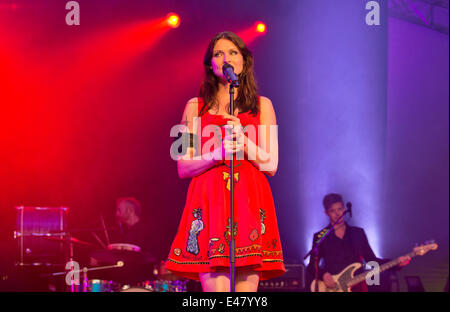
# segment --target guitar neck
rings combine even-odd
[[[350,287],[359,283],[365,280],[368,274],[372,273],[373,271],[372,269],[371,271],[365,272],[358,275],[348,281],[347,286]],[[400,262],[397,258],[393,260],[386,263],[385,263],[379,267],[379,273],[380,273],[393,267],[399,264]],[[415,252],[413,251],[403,256],[406,257],[408,256],[412,258],[412,257],[416,256]]]

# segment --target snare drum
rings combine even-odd
[[[137,287],[132,287],[128,288],[120,291],[123,292],[153,292],[150,290],[146,290],[148,289]]]
[[[120,292],[152,292],[154,291],[152,285],[147,282],[142,282],[144,283],[139,283],[139,284],[134,286],[126,285],[122,286]]]
[[[140,282],[136,284],[132,285],[123,285],[120,291],[123,292],[154,292],[155,290],[154,285],[154,281],[143,281],[145,282]]]
[[[145,288],[139,287],[126,287],[122,289],[121,288],[120,292],[151,292],[153,291]]]
[[[119,290],[121,285],[113,281],[104,280],[96,279],[92,279],[87,282],[87,292],[115,292]]]
[[[122,251],[141,252],[141,248],[138,246],[133,244],[121,243],[116,243],[112,244],[109,244],[107,247],[109,250]]]

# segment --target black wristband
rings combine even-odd
[[[197,149],[198,140],[198,136],[196,134],[192,133],[188,133],[189,135],[189,144],[188,146],[193,148],[196,149]]]
[[[198,135],[194,134],[195,133],[183,132],[179,132],[177,136],[177,137],[174,138],[174,141],[176,141],[181,138],[182,138],[184,146],[193,148],[197,150],[198,139]]]

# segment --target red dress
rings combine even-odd
[[[230,212],[230,161],[225,159],[225,162],[209,169],[197,176],[192,178],[188,190],[186,202],[177,233],[171,247],[166,264],[166,268],[178,276],[198,280],[200,272],[214,272],[217,267],[229,268]],[[234,203],[235,225],[234,233],[235,241],[235,266],[237,271],[241,267],[250,267],[255,271],[260,272],[260,279],[264,280],[276,277],[285,273],[282,251],[274,205],[271,190],[265,174],[257,169],[247,158],[235,161],[234,180],[235,198]],[[207,112],[200,117],[202,131],[206,125],[226,125],[227,120],[220,115],[213,115]],[[243,127],[250,125],[257,127],[260,123],[259,113],[255,116],[248,112],[237,115]],[[215,135],[201,138],[201,147]],[[199,97],[198,101],[199,113],[204,101]]]

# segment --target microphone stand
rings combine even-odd
[[[230,264],[230,291],[235,293],[235,250],[234,227],[234,155],[232,155],[230,161],[230,177],[231,181],[230,182],[230,244],[229,248],[230,248],[229,252],[230,254],[229,258]],[[230,99],[230,115],[234,115],[234,83],[231,82],[229,87]]]
[[[74,274],[73,258],[74,260],[73,245],[73,244],[71,240],[71,236],[69,232],[66,236],[66,241],[68,249],[68,253],[70,265],[70,272],[72,272],[71,276],[71,280],[70,289],[69,287],[70,292],[75,292],[75,288],[74,283],[75,285],[74,277],[73,272]]]
[[[230,213],[230,240],[229,249],[230,257],[229,255],[230,269],[230,291],[235,293],[235,252],[234,223],[234,154],[232,154],[230,161]],[[230,115],[234,116],[234,96],[235,92],[234,88],[239,87],[239,83],[238,79],[234,73],[233,68],[230,64],[226,63],[222,66],[222,70],[229,83],[230,105]],[[232,129],[230,129],[230,134],[232,134]]]
[[[315,242],[312,249],[308,252],[304,258],[304,260],[309,256],[313,256],[315,257],[309,261],[314,261],[314,265],[315,271],[314,277],[315,283],[314,292],[318,292],[319,270],[319,247],[323,242],[327,236],[331,233],[334,228],[344,217],[346,213],[351,213],[351,209],[347,209],[339,218],[336,222],[332,224],[330,228],[323,234],[319,240]]]

